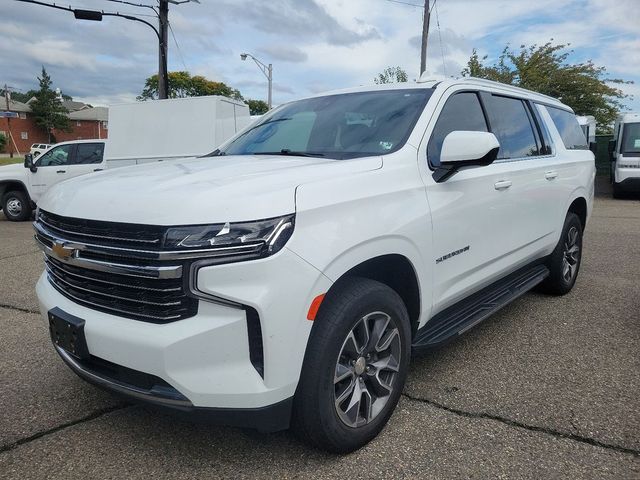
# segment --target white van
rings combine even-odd
[[[611,182],[613,186],[613,194],[615,198],[619,197],[626,192],[640,192],[640,113],[626,113],[618,116],[615,123],[614,130],[614,137],[610,144],[609,149],[611,156]]]

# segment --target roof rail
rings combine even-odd
[[[519,87],[495,81],[482,78],[474,77],[461,77],[457,80],[461,81],[468,82],[485,84],[489,86],[497,86],[517,92],[530,94],[534,94],[541,97],[551,100],[555,102],[562,103],[561,101],[556,98],[552,97],[548,95],[529,90]]]

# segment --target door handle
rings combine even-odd
[[[92,170],[95,172],[103,171],[103,169],[98,168],[96,169]]]
[[[503,180],[495,183],[494,186],[496,190],[503,190],[508,188],[511,187],[512,183],[511,181],[507,180]]]
[[[59,170],[55,173],[61,174],[62,173],[66,173],[66,170]]]
[[[545,179],[549,180],[553,180],[554,179],[558,176],[558,172],[556,171],[548,171],[546,172],[545,173]]]

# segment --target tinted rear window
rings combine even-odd
[[[588,149],[587,141],[585,135],[580,126],[575,115],[573,113],[558,108],[546,106],[547,109],[562,139],[564,144],[567,149]]]
[[[622,142],[622,146],[621,153],[627,156],[640,156],[640,123],[629,123],[624,126]]]

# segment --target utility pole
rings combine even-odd
[[[272,107],[272,80],[273,68],[271,63],[269,63],[268,66],[268,109],[270,110]]]
[[[7,121],[9,138],[9,150],[10,158],[13,158],[13,150],[11,142],[13,141],[13,138],[11,128],[11,117],[7,117]],[[10,110],[10,99],[9,88],[7,84],[4,85],[4,90],[6,105],[7,112],[11,111]]]
[[[429,28],[430,16],[429,0],[425,0],[424,4],[423,23],[422,37],[421,50],[421,54],[420,75],[422,75],[426,69],[427,48]]]
[[[159,23],[159,60],[158,83],[158,95],[159,99],[168,99],[168,77],[167,62],[168,40],[168,33],[169,23],[168,18],[169,4],[169,0],[160,0],[158,13]]]

